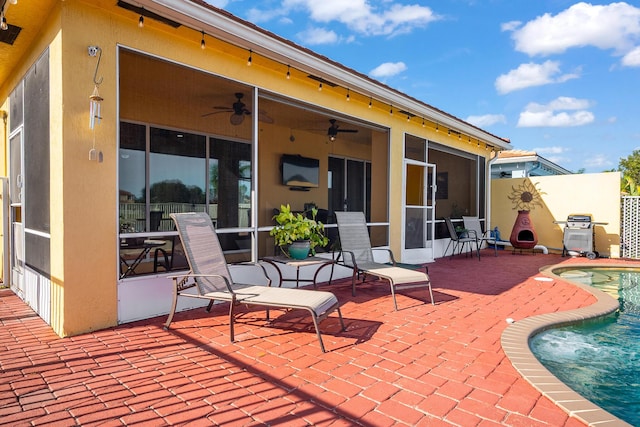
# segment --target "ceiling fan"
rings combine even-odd
[[[246,108],[246,104],[242,102],[244,94],[239,92],[235,94],[237,100],[233,103],[231,107],[225,106],[217,106],[212,108],[221,111],[216,111],[208,113],[201,115],[204,117],[214,114],[226,112],[231,112],[230,123],[235,126],[242,124],[246,115],[250,115],[251,111]]]
[[[334,141],[336,139],[337,135],[339,132],[348,133],[356,133],[359,131],[355,129],[339,129],[340,125],[336,124],[336,120],[334,119],[330,119],[331,126],[328,128],[327,132],[328,138],[329,136],[330,141]]]

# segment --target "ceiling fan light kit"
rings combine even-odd
[[[329,120],[331,125],[328,129],[327,132],[328,137],[331,142],[335,141],[339,132],[346,133],[356,133],[359,131],[356,129],[340,129],[340,125],[336,124],[336,119],[331,119]]]

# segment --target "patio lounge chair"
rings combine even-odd
[[[424,272],[408,268],[398,267],[391,250],[386,248],[378,248],[374,250],[384,250],[388,252],[391,264],[375,262],[365,219],[363,212],[335,212],[339,232],[341,264],[353,269],[352,282],[352,295],[355,296],[356,277],[362,274],[375,276],[389,281],[395,309],[397,311],[397,305],[395,293],[398,288],[407,288],[428,287],[430,295],[431,303],[435,305],[427,266]]]
[[[482,229],[480,221],[478,217],[464,216],[463,217],[464,228],[468,231],[470,237],[475,237],[477,242],[478,248],[482,248],[483,243],[486,242],[490,244],[494,247],[495,256],[498,256],[497,247],[495,243],[495,238],[491,237],[489,231],[482,232]]]
[[[451,260],[457,249],[458,249],[458,254],[462,253],[463,248],[468,245],[469,249],[473,252],[473,245],[475,245],[478,260],[480,260],[479,243],[477,238],[472,233],[468,233],[466,229],[464,232],[458,233],[450,218],[445,218],[445,222],[451,239],[448,244],[442,256],[446,256],[449,246],[453,245],[452,252],[450,258]]]
[[[269,308],[292,309],[307,310],[312,317],[321,349],[325,351],[319,327],[319,323],[331,313],[337,311],[342,329],[345,329],[337,298],[333,293],[313,290],[271,287],[271,281],[261,265],[253,263],[246,263],[261,271],[261,277],[256,278],[257,283],[263,281],[267,285],[234,283],[229,270],[212,222],[208,214],[200,212],[171,214],[182,242],[190,269],[186,274],[173,277],[175,289],[171,310],[165,325],[165,329],[169,328],[175,312],[178,296],[209,299],[208,312],[216,300],[230,302],[229,320],[230,326],[230,341],[234,342],[234,310],[237,304],[253,305],[266,307],[267,321],[269,317]],[[196,287],[196,293],[184,291]]]

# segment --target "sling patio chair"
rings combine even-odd
[[[262,265],[254,263],[245,263],[260,272],[254,284],[234,283],[232,278],[212,222],[207,212],[170,214],[175,224],[184,248],[190,271],[185,274],[173,277],[175,288],[171,310],[165,324],[165,329],[169,328],[175,313],[178,297],[190,297],[210,300],[206,311],[210,311],[215,300],[229,302],[230,341],[234,342],[234,331],[235,309],[237,305],[242,304],[266,307],[266,317],[269,321],[269,308],[307,310],[312,317],[321,349],[326,352],[318,324],[336,310],[343,332],[345,328],[337,298],[330,292],[289,288],[271,287],[271,281]],[[195,292],[184,292],[190,288],[195,288]]]
[[[482,232],[482,229],[480,221],[478,217],[463,216],[464,227],[467,231],[471,237],[475,237],[476,238],[479,249],[482,248],[483,243],[486,242],[489,244],[493,245],[495,256],[498,256],[496,240],[491,236],[489,231]]]
[[[435,306],[428,269],[425,265],[425,273],[410,268],[398,267],[392,251],[386,248],[372,248],[364,214],[360,212],[335,212],[338,228],[340,243],[340,253],[338,259],[342,258],[340,264],[353,269],[352,282],[352,295],[355,296],[356,278],[361,274],[375,276],[389,281],[395,309],[397,311],[397,305],[395,291],[401,289],[424,287],[428,287],[431,301]],[[387,251],[391,263],[381,263],[374,260],[373,250],[382,250]]]
[[[449,246],[453,245],[452,252],[450,258],[452,260],[457,248],[459,255],[465,247],[467,245],[472,253],[474,244],[478,259],[480,261],[480,256],[478,239],[473,235],[464,230],[460,232],[457,231],[450,218],[445,218],[445,222],[451,239],[448,244],[442,256],[446,256]]]

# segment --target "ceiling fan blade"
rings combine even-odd
[[[336,129],[336,132],[349,133],[356,133],[359,131],[355,129]]]
[[[274,119],[267,114],[266,111],[262,110],[259,110],[259,114],[258,117],[260,121],[265,123],[272,124],[274,123]]]
[[[230,112],[230,110],[226,111],[216,111],[208,113],[202,115],[201,117],[206,117],[212,115],[221,113]]]

